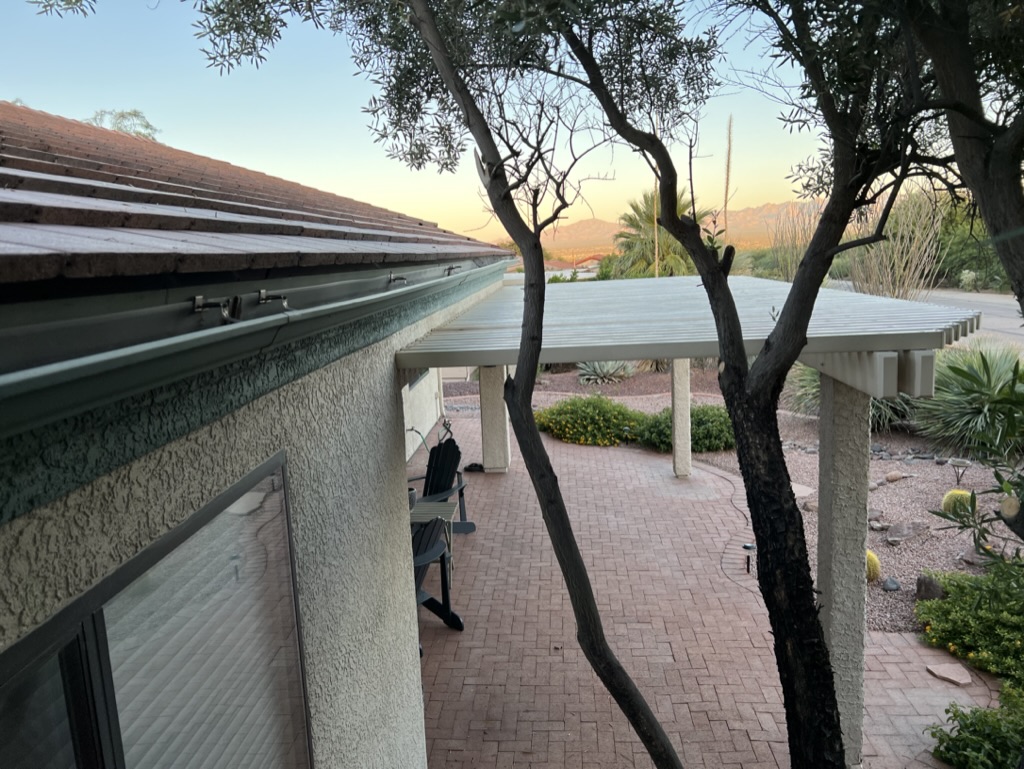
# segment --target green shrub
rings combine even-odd
[[[579,381],[585,384],[610,384],[620,382],[633,376],[635,372],[631,364],[623,361],[594,361],[590,362],[582,362],[577,364],[578,375]]]
[[[1002,689],[999,709],[977,708],[964,708],[954,702],[944,711],[948,714],[947,722],[952,727],[949,731],[941,725],[932,726],[927,732],[938,741],[932,755],[958,769],[1008,769],[1017,765],[1024,750],[1024,692],[1005,684]]]
[[[930,399],[921,399],[916,403],[914,419],[916,430],[945,449],[959,454],[979,458],[990,452],[993,444],[999,441],[999,454],[1012,460],[1022,454],[1021,438],[1005,441],[999,440],[1024,406],[1024,378],[1019,365],[1019,350],[1010,344],[986,341],[967,346],[948,348],[939,352],[936,362],[935,395]]]
[[[601,259],[595,277],[596,280],[610,280],[615,278],[616,272],[617,257],[614,255],[608,255]]]
[[[691,408],[691,448],[694,453],[699,453],[734,449],[736,445],[732,425],[725,407],[713,405],[696,405]]]
[[[667,408],[657,414],[648,416],[641,425],[639,429],[638,440],[640,444],[657,452],[667,453],[672,451],[672,408]]]
[[[672,410],[667,408],[654,416],[632,410],[601,395],[593,395],[586,397],[574,397],[534,413],[538,428],[565,442],[581,445],[609,446],[631,441],[665,454],[672,450]],[[691,450],[695,453],[735,449],[735,441],[730,420],[724,407],[711,405],[698,405],[691,408]]]
[[[599,394],[586,397],[574,397],[534,413],[538,428],[565,442],[581,445],[612,446],[622,442],[636,439],[645,416]]]
[[[817,416],[820,408],[820,373],[815,369],[797,362],[789,373],[782,401],[785,407],[797,413]],[[912,421],[916,400],[903,394],[892,400],[872,398],[870,419],[872,432],[889,432]]]
[[[1024,688],[1024,575],[1024,560],[993,561],[984,575],[949,573],[934,575],[946,591],[947,598],[917,602],[916,615],[924,625],[924,638],[930,645],[945,648],[951,653],[988,672],[1005,677],[1015,687]]]
[[[553,273],[548,277],[547,282],[549,284],[572,282],[577,282],[579,278],[578,270],[574,268],[568,277],[566,277],[559,273]]]

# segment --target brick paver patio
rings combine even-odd
[[[634,448],[580,447],[546,439],[590,574],[610,643],[664,724],[686,766],[767,769],[788,766],[784,713],[765,611],[753,577],[746,573],[742,544],[751,540],[740,479],[698,463],[688,481],[673,477],[670,457]],[[650,759],[578,649],[571,610],[530,483],[515,446],[508,475],[466,474],[468,508],[478,532],[455,537],[454,602],[467,627],[463,633],[452,631],[425,610],[419,614],[429,763],[434,769],[651,767]],[[921,645],[913,635],[871,633],[867,644],[865,768],[895,769],[942,766],[927,753],[931,741],[921,730],[941,719],[950,700],[987,705],[996,695],[995,685],[974,673],[974,685],[963,689],[933,678],[924,668],[931,661],[949,661],[948,655]],[[463,464],[480,460],[479,422],[474,414],[454,417],[454,433],[463,451]],[[423,450],[413,459],[414,468],[426,462]]]

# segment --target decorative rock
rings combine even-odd
[[[888,482],[895,482],[901,480],[905,477],[903,473],[899,471],[892,471],[886,474],[885,479]]]
[[[924,460],[931,460],[935,458],[935,454],[930,452],[924,453],[919,453],[915,455],[917,459]]]
[[[941,466],[946,465],[949,460],[945,458],[940,457],[936,457],[935,460],[935,464]]]
[[[876,490],[878,488],[878,484],[874,482],[869,482],[868,487],[869,492],[872,491]]]
[[[886,540],[889,545],[896,546],[900,544],[904,541],[921,535],[929,531],[930,527],[928,523],[920,521],[912,521],[910,522],[902,522],[895,525],[890,529],[887,535]]]
[[[814,513],[818,512],[818,507],[817,503],[809,500],[804,500],[803,505],[804,511]]]
[[[879,453],[883,451],[883,446],[879,443],[871,443],[870,449],[872,453]]]
[[[884,514],[882,510],[876,509],[868,509],[867,514],[868,521],[877,521],[881,519]]]
[[[927,671],[934,676],[942,680],[950,682],[958,686],[966,686],[971,684],[972,680],[970,673],[964,666],[958,663],[946,663],[942,664],[927,665]]]
[[[970,565],[982,566],[988,564],[992,559],[992,557],[988,555],[979,553],[973,550],[971,550],[964,553],[961,558],[964,562]]]
[[[923,574],[918,576],[916,584],[916,600],[921,601],[921,600],[944,599],[946,596],[946,592],[942,586],[937,580],[930,576]]]
[[[876,487],[886,486],[888,482],[887,478],[880,478],[874,482]]]
[[[794,495],[797,499],[805,498],[813,494],[814,490],[811,488],[797,483],[791,483]]]
[[[892,524],[887,522],[873,521],[869,521],[869,528],[873,531],[885,531],[889,530],[892,526]]]
[[[901,590],[901,585],[894,577],[887,577],[882,584],[883,591],[890,592],[896,592]]]

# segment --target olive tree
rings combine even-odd
[[[202,35],[213,63],[227,68],[243,60],[260,60],[294,17],[349,34],[357,63],[380,88],[368,108],[376,134],[394,155],[415,166],[455,167],[472,141],[481,179],[493,210],[523,255],[526,275],[524,318],[516,375],[505,383],[505,401],[572,602],[581,650],[628,718],[658,767],[682,766],[670,741],[608,645],[556,477],[533,418],[531,398],[543,337],[544,281],[540,234],[578,195],[577,161],[588,148],[606,140],[623,143],[646,159],[659,180],[660,225],[683,247],[701,276],[719,338],[719,379],[737,438],[739,459],[758,548],[758,577],[772,629],[785,706],[792,766],[819,769],[846,765],[833,675],[814,593],[801,514],[793,495],[778,429],[776,408],[786,375],[803,347],[814,302],[834,256],[846,248],[877,241],[900,186],[919,161],[918,133],[928,118],[908,103],[907,75],[892,57],[908,33],[878,11],[847,13],[850,4],[828,0],[737,0],[733,7],[762,17],[779,56],[795,64],[804,79],[792,119],[822,130],[828,150],[814,170],[816,183],[827,193],[819,220],[774,327],[751,364],[748,359],[737,308],[728,280],[734,250],[703,238],[699,221],[676,207],[683,183],[667,142],[690,121],[715,81],[709,67],[716,50],[715,36],[687,37],[680,3],[669,0],[504,0],[442,3],[423,0],[383,3],[362,0],[197,0]],[[842,239],[853,214],[878,200],[885,201],[874,233],[847,244]],[[68,10],[91,4],[88,0],[63,0]]]

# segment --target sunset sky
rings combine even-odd
[[[362,110],[374,88],[355,72],[344,38],[298,22],[286,31],[281,42],[259,69],[246,65],[225,76],[208,67],[191,23],[197,18],[191,3],[164,0],[98,0],[96,13],[88,18],[39,16],[25,0],[5,0],[0,16],[5,42],[0,49],[0,99],[20,99],[29,107],[73,118],[87,118],[100,109],[140,109],[159,130],[159,142],[437,222],[443,227],[493,241],[504,233],[489,217],[471,158],[455,175],[411,171],[372,142]],[[726,124],[731,113],[734,119],[731,210],[793,199],[792,182],[786,179],[793,164],[814,153],[816,140],[807,134],[791,135],[778,119],[781,106],[754,90],[733,88],[707,105],[694,172],[699,205],[720,209],[723,198]],[[638,157],[621,148],[592,159],[588,174],[613,178],[589,183],[583,190],[589,207],[579,203],[568,215],[569,222],[595,217],[615,222],[630,201],[654,183],[651,172]],[[758,44],[745,51],[740,39],[733,40],[732,66],[741,70],[757,66]],[[676,163],[685,167],[685,151],[676,147]]]

